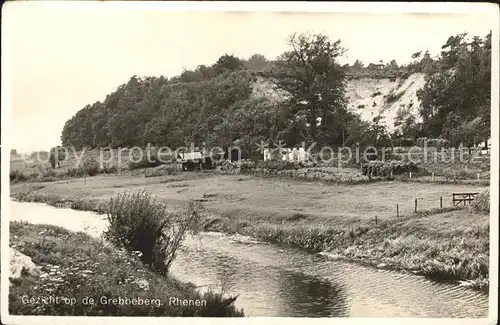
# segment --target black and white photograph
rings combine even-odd
[[[217,318],[233,317],[242,324],[283,322],[348,321],[364,322],[408,319],[418,323],[443,320],[482,324],[497,324],[498,281],[499,7],[492,3],[405,3],[263,2],[7,1],[2,8],[2,89],[1,320],[7,324],[48,323],[52,324],[136,322],[163,323],[182,319],[217,323]]]

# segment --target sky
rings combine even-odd
[[[286,38],[296,32],[319,32],[330,36],[332,40],[340,39],[342,46],[348,49],[343,61],[351,63],[358,59],[365,63],[395,60],[401,64],[409,61],[412,54],[423,49],[437,55],[449,36],[464,32],[483,37],[492,29],[491,18],[483,14],[402,14],[271,12],[232,12],[172,10],[138,10],[108,6],[96,1],[94,6],[65,6],[41,2],[25,2],[18,6],[3,6],[2,21],[2,72],[5,65],[9,73],[2,81],[8,83],[11,107],[9,129],[10,147],[22,152],[45,150],[60,143],[60,134],[65,122],[85,105],[104,100],[107,95],[134,75],[171,77],[180,73],[184,67],[190,69],[202,64],[211,65],[223,54],[228,53],[246,59],[257,52],[273,59],[287,49]]]

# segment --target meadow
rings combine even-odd
[[[436,183],[431,186],[422,182],[383,181],[356,185],[342,184],[329,185],[318,182],[276,178],[270,179],[245,175],[223,175],[212,172],[189,172],[172,175],[149,177],[142,175],[101,175],[48,182],[24,182],[11,185],[11,196],[21,201],[44,202],[52,205],[101,212],[103,203],[125,190],[138,190],[147,189],[153,196],[166,203],[171,212],[183,209],[193,200],[202,204],[203,230],[249,235],[268,242],[299,247],[316,252],[323,252],[334,258],[343,259],[373,266],[407,271],[435,278],[461,281],[465,284],[485,290],[488,285],[489,255],[489,213],[482,211],[477,212],[465,207],[452,206],[451,197],[452,192],[478,192],[489,188],[482,184]],[[396,204],[399,209],[399,217],[396,216]],[[439,205],[443,196],[443,208]],[[418,204],[415,214],[415,198]]]
[[[154,195],[175,204],[185,204],[193,200],[203,202],[206,208],[222,213],[235,212],[251,215],[267,214],[266,215],[302,213],[320,218],[339,217],[361,219],[372,219],[376,216],[381,219],[396,218],[396,204],[399,204],[399,214],[414,213],[414,199],[418,198],[417,211],[440,208],[440,197],[443,197],[443,207],[452,206],[451,192],[476,192],[487,187],[483,185],[437,184],[430,185],[417,182],[377,182],[359,185],[329,185],[320,183],[283,179],[268,179],[242,175],[222,175],[206,172],[149,177],[122,175],[101,175],[85,178],[77,178],[41,183],[20,183],[11,185],[11,192],[14,196],[20,193],[34,191],[38,196],[56,197],[60,199],[107,199],[126,189],[138,189],[145,188]]]

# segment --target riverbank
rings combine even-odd
[[[489,281],[489,216],[485,214],[478,214],[465,209],[438,209],[390,220],[372,221],[343,221],[339,219],[328,222],[310,223],[307,216],[297,214],[279,222],[260,221],[256,223],[254,218],[245,215],[212,217],[207,218],[205,230],[244,234],[267,242],[303,248],[315,253],[320,253],[328,258],[349,261],[379,268],[410,272],[437,280],[454,281],[487,293]]]
[[[102,316],[167,316],[234,317],[243,316],[243,311],[235,308],[230,299],[216,292],[208,291],[202,294],[193,285],[182,283],[171,277],[160,276],[144,266],[140,260],[102,241],[81,232],[72,232],[63,228],[50,225],[38,225],[20,222],[10,222],[11,248],[29,257],[36,266],[33,270],[23,269],[19,277],[11,279],[11,286],[9,292],[9,313],[15,315]],[[36,298],[45,297],[48,303]]]
[[[251,209],[229,205],[222,210],[207,204],[203,216],[204,230],[248,235],[263,241],[284,245],[291,245],[322,254],[330,258],[347,260],[376,267],[410,272],[442,280],[462,281],[463,285],[486,291],[488,287],[489,255],[489,215],[455,207],[433,208],[416,213],[404,213],[398,218],[381,218],[376,221],[370,216],[355,217],[346,213],[337,215],[330,215],[323,216],[305,211],[271,211]],[[61,196],[55,183],[46,183],[39,188],[18,186],[12,189],[11,196],[21,201],[46,203],[58,207],[68,207],[78,210],[101,212],[106,201],[105,196],[95,197],[99,193],[114,191],[116,184],[99,187],[81,188],[72,191],[70,186],[65,194]],[[165,198],[164,195],[156,195],[166,201],[172,209],[183,204],[177,200]],[[175,189],[181,190],[185,189],[181,184],[172,182],[171,186],[176,185]],[[118,189],[133,189],[135,186],[125,184]],[[207,194],[205,198],[208,204],[213,197]],[[95,194],[92,198],[89,193]]]

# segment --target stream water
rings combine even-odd
[[[236,307],[244,309],[246,316],[372,317],[488,317],[488,296],[454,284],[437,283],[420,276],[371,268],[340,261],[333,261],[321,255],[311,254],[301,250],[262,243],[245,236],[231,236],[218,233],[204,233],[186,239],[180,252],[171,269],[172,274],[180,280],[192,282],[202,290],[213,287],[231,294],[237,294]],[[11,220],[57,225],[75,231],[83,231],[98,237],[107,226],[103,217],[93,213],[56,208],[41,204],[11,201]]]

